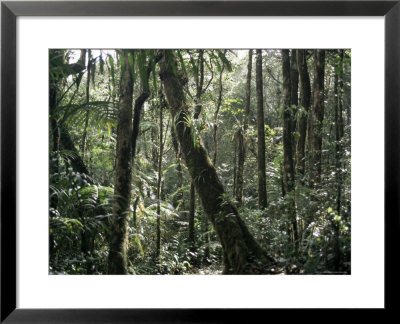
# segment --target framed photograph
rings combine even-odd
[[[393,296],[399,281],[394,271],[399,231],[399,109],[400,1],[165,1],[25,1],[1,1],[1,323],[51,322],[58,323],[199,322],[236,322],[240,316],[265,316],[268,310],[307,309],[361,309],[394,310]]]

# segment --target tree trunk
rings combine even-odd
[[[282,197],[285,197],[286,195],[284,180],[284,176],[283,165],[282,160],[279,165],[280,180],[281,190]]]
[[[52,143],[52,152],[59,151],[59,132],[57,120],[55,116],[51,116],[51,125]],[[50,116],[53,112],[56,107],[57,101],[57,87],[55,84],[51,84],[49,89],[50,93],[49,101],[50,107]]]
[[[189,216],[189,234],[188,239],[190,247],[192,251],[194,250],[195,242],[194,228],[195,208],[195,187],[193,181],[191,181],[190,192],[190,197]]]
[[[85,156],[87,143],[87,132],[89,117],[89,111],[90,93],[90,89],[91,69],[91,51],[89,48],[88,53],[88,59],[87,72],[86,93],[86,111],[84,129],[82,137],[82,143],[81,147],[82,159],[85,160]]]
[[[214,114],[214,126],[213,131],[214,129],[213,136],[214,145],[213,156],[213,165],[216,166],[217,156],[217,142],[218,116],[219,112],[222,102],[222,92],[223,90],[222,79],[224,68],[224,64],[221,69],[219,81],[219,90],[216,110]]]
[[[289,50],[282,50],[282,64],[283,86],[283,101],[284,105],[283,122],[283,137],[284,165],[284,186],[287,197],[287,204],[289,212],[289,219],[290,223],[289,230],[290,236],[293,243],[294,251],[298,251],[298,235],[295,204],[294,195],[295,183],[292,146],[293,137],[292,136],[292,105],[291,105],[293,98],[291,88],[292,83],[291,80],[291,70],[290,65]]]
[[[93,256],[95,248],[95,239],[96,233],[88,230],[86,230],[82,232],[81,241],[81,250],[86,259],[86,274],[92,274],[94,271],[95,265],[91,259]]]
[[[161,246],[161,193],[162,187],[161,189],[162,179],[162,169],[163,147],[163,107],[160,103],[159,122],[159,149],[158,162],[157,193],[157,224],[156,235],[157,239],[156,244],[156,254],[158,260],[160,256]]]
[[[187,122],[190,118],[183,91],[183,79],[172,72],[178,69],[175,60],[165,55],[161,62],[160,74],[168,102],[171,115],[174,122],[175,132],[180,143],[184,159],[204,210],[215,229],[220,240],[224,253],[224,273],[229,274],[264,273],[271,273],[271,259],[255,240],[240,217],[236,207],[228,198],[223,186],[218,177],[215,169],[209,158],[208,154],[203,145],[201,140],[194,142],[192,134],[193,130],[191,125]]]
[[[242,204],[243,190],[244,178],[243,180],[245,157],[246,159],[246,149],[247,131],[249,123],[250,108],[251,96],[251,85],[252,63],[252,54],[253,50],[249,50],[248,59],[247,77],[246,84],[246,93],[245,112],[244,116],[243,129],[238,134],[238,168],[237,173],[236,196],[236,200],[239,206]]]
[[[298,94],[299,74],[297,62],[297,50],[293,48],[290,52],[290,105],[292,110],[291,115],[291,137],[292,149],[293,157],[296,150],[296,139],[295,135],[296,127],[296,118],[298,110]]]
[[[297,123],[298,139],[296,149],[296,168],[297,174],[300,179],[301,183],[304,184],[303,178],[305,171],[305,147],[307,132],[307,118],[309,111],[311,100],[311,90],[310,79],[306,59],[305,50],[297,50],[297,63],[299,72],[300,86],[300,109],[297,115]]]
[[[91,50],[89,49],[87,50],[88,56],[87,65],[86,70],[87,68],[86,93],[86,108],[85,121],[83,133],[82,137],[81,150],[82,160],[84,163],[86,154],[87,144],[87,133],[89,118],[90,89],[91,71]],[[86,256],[93,257],[94,248],[94,244],[95,234],[88,230],[84,230],[81,237],[82,243],[81,249],[87,260],[86,264],[86,268],[87,274],[93,274],[93,262],[89,260]],[[82,222],[87,226],[84,221]]]
[[[135,229],[137,229],[137,207],[140,199],[139,196],[137,196],[134,203],[133,210],[133,224]]]
[[[108,262],[108,274],[127,274],[127,261],[126,257],[127,247],[127,233],[129,209],[131,194],[131,147],[132,117],[133,89],[133,79],[128,54],[134,56],[134,52],[129,50],[122,50],[122,57],[124,65],[121,69],[120,94],[119,105],[116,154],[116,172],[114,190],[113,213],[112,218],[110,248]]]
[[[341,141],[343,136],[343,128],[342,105],[342,97],[341,95],[343,83],[342,81],[343,73],[343,50],[340,50],[339,54],[340,58],[340,63],[337,67],[336,65],[334,82],[335,102],[335,153],[336,175],[335,173],[337,189],[336,206],[337,215],[340,217],[341,215],[341,206],[342,184],[341,164],[342,152],[342,145]],[[335,270],[338,272],[341,261],[340,238],[340,225],[334,218],[333,222],[334,236],[334,256]]]
[[[340,67],[338,85],[339,85],[338,100],[338,119],[339,135],[341,139],[344,135],[344,131],[343,112],[343,101],[344,83],[343,79],[344,69],[344,50],[340,50],[339,52],[340,60]]]
[[[177,165],[176,169],[178,178],[178,186],[179,194],[176,195],[176,200],[175,198],[173,204],[175,208],[177,208],[182,205],[184,201],[183,182],[183,174],[180,154],[181,156],[178,140],[175,133],[174,127],[171,127],[171,136],[174,149],[176,155]]]
[[[204,89],[204,50],[200,49],[199,51],[196,82],[196,89],[195,104],[196,102],[195,112],[193,117],[196,121],[200,115],[202,110],[201,97],[203,93]],[[191,181],[190,192],[189,220],[189,234],[188,238],[191,250],[194,251],[195,249],[195,235],[194,231],[195,215],[195,199],[196,201],[195,192],[195,187],[193,181]]]
[[[202,109],[201,98],[202,92],[203,94],[204,76],[204,50],[200,49],[199,52],[198,62],[197,71],[196,94],[195,101],[196,105],[195,108],[194,119],[198,119]]]
[[[233,195],[235,195],[236,190],[237,172],[237,156],[238,138],[238,131],[236,131],[234,135],[233,142]]]
[[[243,129],[239,128],[236,133],[236,137],[235,142],[236,143],[235,150],[236,156],[235,161],[237,161],[236,173],[235,182],[235,186],[234,195],[235,195],[238,206],[240,206],[242,201],[243,183],[244,160],[245,159],[244,154],[244,149],[245,151],[244,144],[244,140]]]
[[[310,134],[309,132],[311,153],[310,162],[310,185],[312,186],[321,184],[321,159],[322,155],[321,151],[322,147],[322,125],[324,117],[324,80],[325,58],[325,50],[314,50],[314,62],[315,66],[314,70],[313,93],[313,101],[311,115]]]
[[[265,148],[265,138],[264,119],[263,96],[263,88],[262,65],[262,50],[256,50],[257,54],[256,63],[256,85],[257,107],[257,133],[258,143],[257,147],[258,149],[257,153],[258,175],[258,203],[260,209],[265,209],[267,206],[266,178],[266,171]]]

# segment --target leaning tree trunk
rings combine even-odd
[[[134,52],[129,50],[123,50],[121,54],[124,64],[121,68],[120,94],[119,105],[116,156],[116,171],[114,191],[113,211],[111,229],[110,248],[108,262],[108,274],[127,274],[127,260],[126,256],[127,250],[127,235],[128,225],[129,207],[131,195],[131,148],[132,114],[133,90],[133,78],[129,61],[129,55],[134,55]]]
[[[312,186],[321,184],[321,169],[322,155],[321,151],[322,147],[322,125],[324,117],[324,80],[325,58],[325,50],[314,50],[314,60],[315,66],[314,70],[313,93],[313,101],[310,124],[310,132],[309,134],[311,154],[310,159],[310,185]]]
[[[256,63],[256,85],[257,107],[257,134],[258,142],[257,146],[258,150],[257,154],[258,174],[258,203],[260,209],[265,209],[267,206],[266,178],[266,171],[265,148],[265,138],[264,119],[263,96],[263,89],[262,66],[262,50],[256,50],[257,54]]]
[[[170,112],[174,122],[175,132],[180,143],[184,159],[204,210],[215,229],[221,243],[224,253],[224,274],[270,273],[272,260],[258,244],[248,230],[244,222],[240,217],[236,207],[228,198],[223,186],[218,177],[215,169],[201,140],[195,141],[192,134],[195,131],[190,124],[190,116],[183,92],[183,79],[174,73],[177,69],[177,65],[171,54],[169,60],[166,54],[161,62],[160,75],[169,105]]]
[[[246,90],[245,114],[244,116],[243,129],[238,134],[238,167],[237,172],[236,195],[236,200],[239,206],[242,204],[243,190],[243,185],[244,181],[243,177],[244,171],[244,164],[246,156],[246,144],[247,132],[249,121],[250,110],[251,90],[251,83],[252,61],[252,54],[253,50],[249,50],[248,67],[247,71]]]
[[[300,86],[300,110],[298,111],[297,128],[299,135],[296,148],[296,172],[301,183],[304,184],[303,178],[305,171],[305,147],[307,132],[307,114],[308,116],[311,100],[311,90],[310,79],[307,65],[306,56],[305,50],[297,50],[297,64],[299,72]]]
[[[289,50],[282,50],[282,64],[283,86],[283,101],[284,105],[283,122],[283,132],[284,170],[284,187],[287,198],[287,203],[289,214],[289,232],[292,243],[293,243],[294,251],[298,251],[298,235],[295,204],[294,195],[295,183],[293,159],[292,128],[293,124],[292,111],[292,101],[293,99],[291,91],[291,70],[290,65]]]

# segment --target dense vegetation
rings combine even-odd
[[[347,50],[216,50],[61,50],[49,52],[49,195],[49,270],[51,274],[286,274],[350,273],[350,221],[351,217],[350,188],[350,70],[351,52]]]

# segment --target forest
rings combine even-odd
[[[179,275],[260,274],[351,274],[351,50],[345,49],[50,49],[49,58],[49,274]]]

